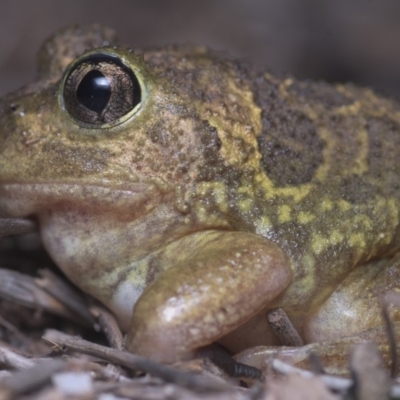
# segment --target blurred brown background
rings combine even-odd
[[[0,0],[0,95],[30,81],[35,74],[34,56],[43,39],[59,27],[78,22],[101,22],[117,29],[121,40],[134,46],[181,42],[192,42],[206,44],[214,48],[224,50],[276,71],[292,73],[299,77],[323,79],[331,81],[352,81],[377,88],[381,92],[400,98],[400,0],[171,0]]]

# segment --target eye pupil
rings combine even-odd
[[[103,111],[106,107],[111,97],[111,87],[110,83],[106,77],[100,71],[96,70],[92,70],[85,75],[82,80],[78,86],[76,94],[78,101],[84,106],[90,110],[99,113]]]

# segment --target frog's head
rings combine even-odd
[[[14,185],[13,196],[24,197],[28,195],[23,186],[30,185],[29,198],[40,190],[41,194],[36,202],[24,198],[1,206],[14,214],[32,214],[45,202],[47,210],[53,201],[65,203],[84,200],[89,208],[97,201],[99,190],[113,189],[115,194],[112,203],[129,192],[135,207],[144,194],[148,202],[159,201],[155,193],[163,193],[191,187],[196,182],[213,180],[225,165],[238,163],[243,170],[243,160],[254,150],[255,138],[259,128],[259,109],[249,102],[252,95],[243,70],[202,47],[178,46],[136,52],[122,47],[111,47],[115,36],[107,29],[95,25],[84,28],[76,27],[63,30],[45,42],[39,54],[39,81],[3,98],[0,104],[0,180],[2,184],[2,198],[7,197],[3,184]],[[242,142],[246,131],[249,143]],[[236,133],[237,143],[231,144]]]
[[[1,100],[0,163],[0,179],[2,184],[13,185],[12,193],[21,199],[11,204],[7,201],[3,208],[19,208],[11,213],[28,214],[35,212],[39,205],[22,195],[29,184],[29,197],[40,191],[40,199],[36,203],[45,201],[48,209],[52,201],[72,202],[85,200],[87,204],[97,199],[99,189],[111,189],[120,197],[124,191],[131,192],[133,201],[150,188],[168,190],[185,180],[185,175],[193,171],[193,161],[201,157],[192,140],[196,123],[190,118],[182,118],[183,101],[171,92],[171,82],[158,76],[147,64],[143,58],[126,49],[106,46],[87,50],[81,54],[70,54],[67,59],[61,51],[55,54],[56,60],[40,56],[48,64],[39,66],[40,78],[37,82],[5,97]],[[55,45],[68,47],[71,31],[67,30],[52,38],[43,47],[49,52]],[[86,39],[88,32],[78,32],[82,42]],[[81,51],[82,47],[75,43],[73,48]],[[192,159],[186,159],[186,154],[193,154]],[[153,196],[147,195],[149,201]],[[85,187],[85,193],[80,193]]]
[[[44,242],[59,265],[78,281],[81,274],[74,270],[76,265],[98,265],[100,261],[107,267],[117,259],[127,263],[144,256],[177,237],[208,226],[226,226],[223,218],[206,216],[202,221],[190,197],[200,196],[199,183],[222,179],[224,171],[235,179],[235,169],[242,171],[246,161],[254,150],[260,125],[260,110],[251,102],[252,96],[245,71],[202,47],[178,46],[135,52],[124,47],[114,47],[114,33],[98,26],[68,28],[58,33],[44,44],[39,54],[39,79],[34,83],[4,97],[0,102],[0,214],[15,217],[33,217],[39,219]]]

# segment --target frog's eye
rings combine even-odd
[[[133,71],[129,68],[116,56],[103,54],[93,54],[83,59],[71,68],[64,81],[62,92],[63,101],[66,109],[75,119],[84,123],[95,125],[101,125],[116,122],[126,115],[141,103],[141,89],[138,80]]]

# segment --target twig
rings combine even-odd
[[[86,303],[82,295],[74,288],[63,279],[59,277],[49,270],[40,270],[39,273],[42,278],[36,278],[35,281],[38,285],[40,287],[50,294],[81,319],[81,322],[90,327],[94,326],[94,320],[86,305]]]
[[[14,337],[17,337],[22,340],[26,340],[26,336],[16,327],[11,323],[5,319],[0,315],[0,325],[7,329],[8,330],[12,333]]]
[[[393,380],[396,376],[398,367],[397,343],[394,331],[393,323],[390,317],[389,312],[389,305],[393,304],[399,307],[399,297],[398,293],[392,291],[387,293],[384,297],[382,301],[382,315],[386,328],[389,344],[390,353],[392,362],[391,365],[390,375]]]
[[[17,369],[25,369],[33,367],[36,363],[31,359],[26,357],[14,351],[8,346],[0,343],[0,363],[8,368]]]
[[[105,335],[111,347],[116,349],[123,350],[123,336],[115,318],[114,315],[101,306],[90,306],[90,311],[95,318],[97,318],[101,328]]]
[[[230,377],[235,378],[242,378],[258,380],[262,380],[262,371],[255,367],[245,364],[236,361],[226,349],[219,345],[215,343],[204,347],[200,349],[196,352],[196,357],[203,359],[209,360],[219,368]]]
[[[293,325],[285,312],[282,308],[275,308],[270,310],[267,314],[267,320],[271,328],[282,346],[303,346],[304,342],[294,326]]]
[[[0,218],[0,237],[19,234],[32,232],[38,229],[37,223],[29,219],[17,218]]]
[[[71,370],[77,370],[92,372],[96,374],[98,378],[106,380],[111,380],[115,382],[120,382],[122,381],[131,382],[132,380],[118,370],[114,368],[109,368],[109,366],[102,366],[95,362],[90,361],[85,359],[81,359],[72,357],[68,361],[66,369]]]
[[[175,385],[156,382],[153,383],[140,381],[136,378],[133,382],[119,383],[115,384],[107,382],[94,382],[94,392],[97,394],[109,393],[119,399],[151,399],[155,400],[170,399],[201,400],[207,399],[212,400],[257,400],[266,398],[262,387],[258,386],[249,390],[238,387],[231,387],[224,392],[212,393],[197,393],[192,390]]]
[[[342,392],[346,391],[350,389],[354,383],[351,379],[345,378],[329,375],[317,375],[324,383],[329,389],[337,391]],[[310,371],[306,370],[296,367],[290,365],[276,358],[272,362],[272,368],[276,371],[284,375],[294,374],[298,374],[305,378],[310,378],[316,375]],[[400,384],[396,384],[391,386],[389,393],[392,398],[400,398]]]
[[[305,378],[310,378],[316,376],[313,372],[296,367],[290,365],[276,358],[272,362],[272,366],[274,370],[284,375],[295,373]],[[337,377],[329,375],[318,375],[324,382],[328,388],[341,391],[349,389],[353,383],[350,379],[346,378]]]
[[[59,371],[67,364],[61,359],[54,359],[41,362],[31,368],[20,371],[5,379],[1,382],[1,386],[4,387],[14,394],[20,394],[25,393],[38,387],[47,382],[55,372]]]
[[[38,286],[33,278],[28,275],[6,269],[0,269],[0,297],[10,301],[12,301],[34,309],[44,309],[54,314],[68,318],[73,321],[77,321],[77,317],[73,314],[61,303]]]
[[[99,345],[74,337],[65,334],[55,330],[47,330],[43,338],[48,341],[64,347],[70,350],[94,356],[105,360],[108,362],[121,365],[132,370],[139,370],[161,378],[166,381],[177,384],[183,387],[200,390],[211,390],[218,391],[225,390],[228,386],[220,382],[216,382],[201,376],[196,375],[179,371],[173,368],[156,363],[152,361],[127,352]]]

